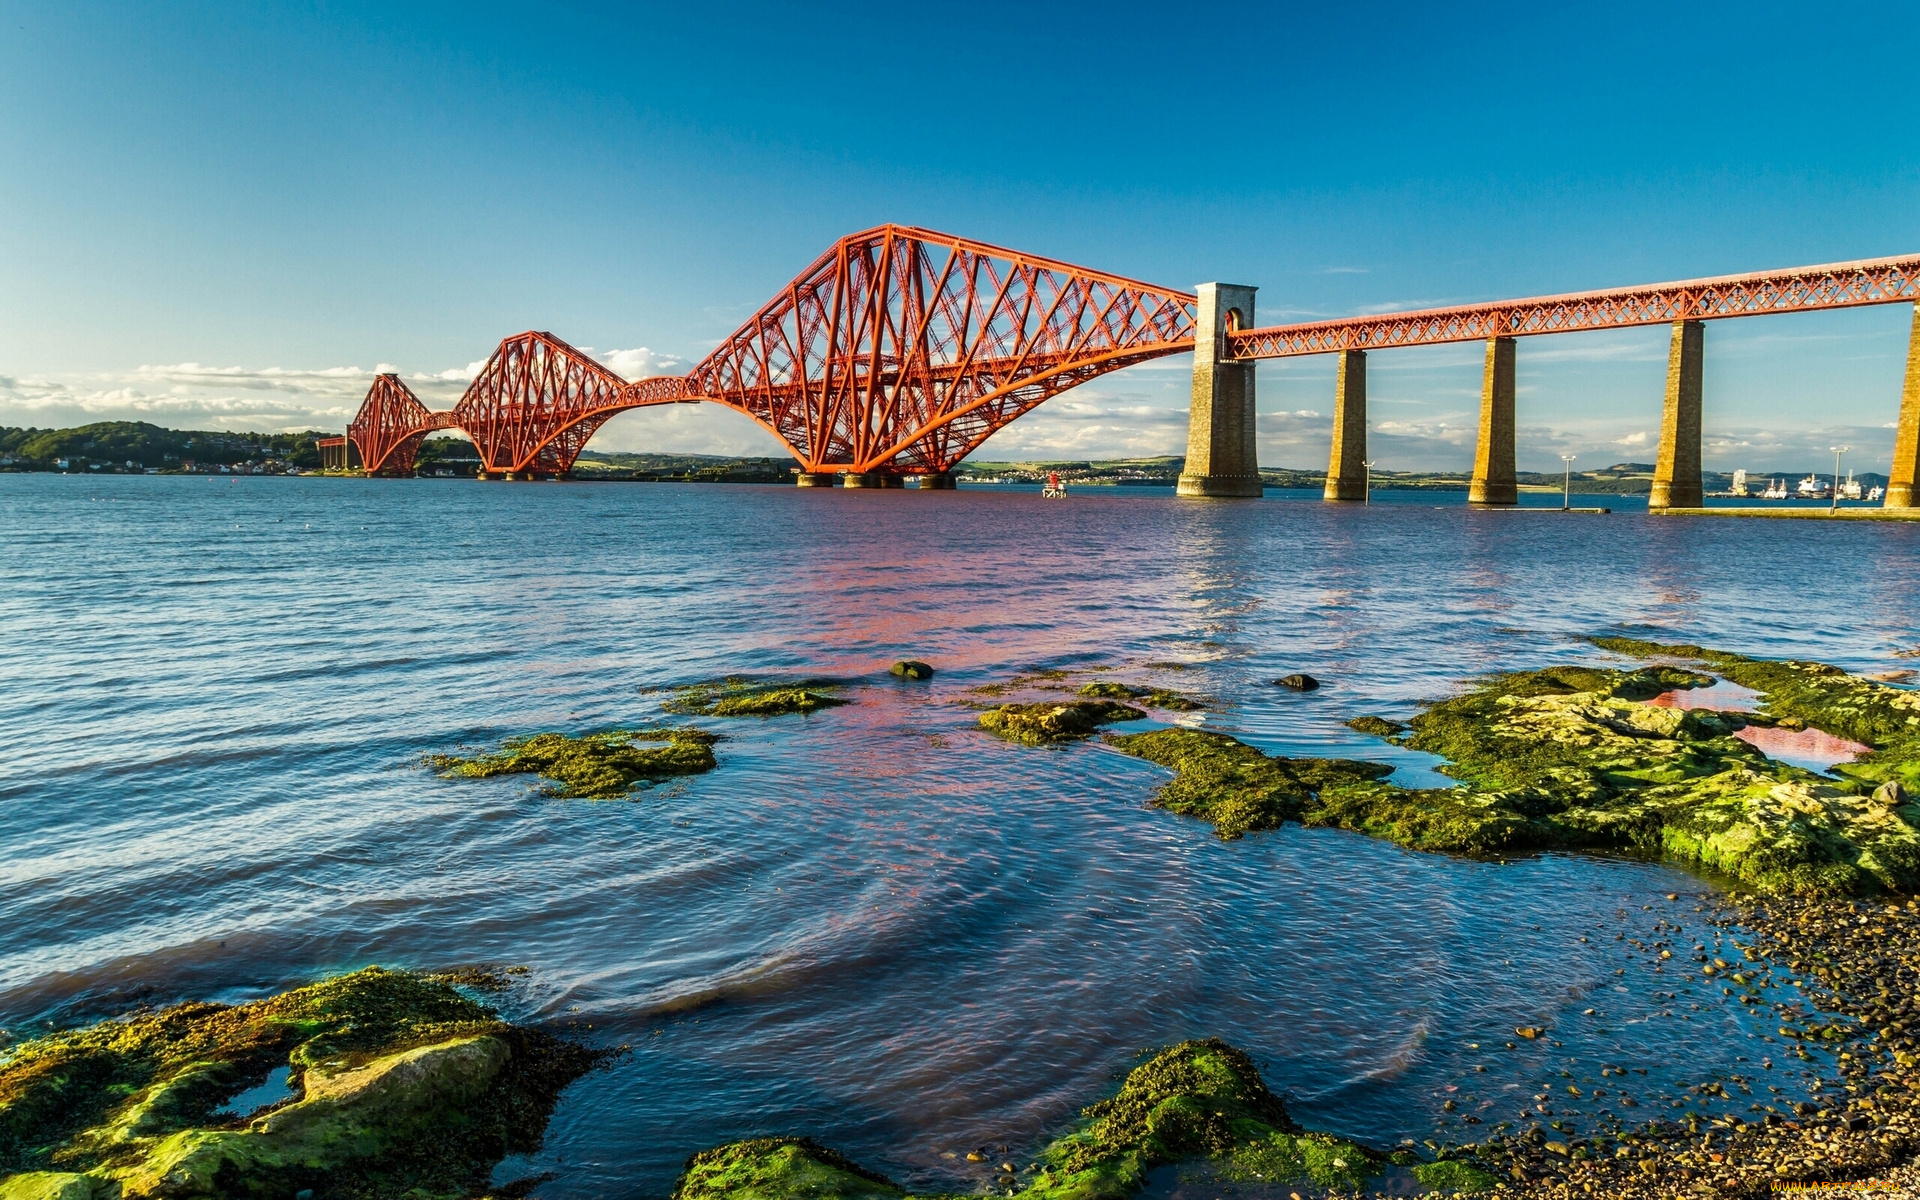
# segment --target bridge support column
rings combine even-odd
[[[1258,469],[1255,421],[1255,363],[1229,360],[1225,335],[1229,328],[1253,327],[1255,287],[1213,283],[1199,284],[1188,444],[1184,469],[1177,483],[1177,495],[1192,497],[1259,497],[1264,494]]]
[[[1487,340],[1481,409],[1475,464],[1469,487],[1469,502],[1474,504],[1517,505],[1515,398],[1516,338],[1496,335]]]
[[[939,472],[919,476],[918,486],[919,490],[957,490],[957,482],[952,472]]]
[[[874,489],[905,488],[905,478],[897,473],[885,472],[875,472],[863,473],[847,472],[842,475],[842,486],[851,489]]]
[[[1891,509],[1920,508],[1920,495],[1915,494],[1920,485],[1920,428],[1920,304],[1916,304],[1900,410],[1897,425],[1894,456],[1884,506]]]
[[[837,473],[829,472],[817,472],[797,471],[796,476],[796,486],[804,488],[815,487],[833,487],[838,481]]]
[[[1364,351],[1350,350],[1340,352],[1337,370],[1331,454],[1324,492],[1326,501],[1354,501],[1366,499],[1366,355]]]
[[[1649,509],[1696,508],[1703,506],[1702,458],[1704,321],[1682,319],[1673,323],[1661,430],[1656,466],[1649,499]]]

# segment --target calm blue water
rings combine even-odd
[[[1203,825],[1144,807],[1163,772],[1096,745],[1033,751],[985,739],[958,698],[1024,667],[1113,665],[1219,699],[1204,721],[1274,751],[1374,755],[1416,772],[1431,763],[1343,728],[1358,713],[1402,715],[1475,673],[1594,653],[1569,636],[1623,626],[1761,654],[1818,657],[1859,671],[1897,670],[1920,644],[1920,526],[1470,512],[1443,498],[1387,493],[1371,508],[1299,502],[1189,504],[1156,490],[1086,490],[1059,504],[1014,491],[858,492],[727,486],[0,476],[0,738],[0,1023],[16,1034],[184,998],[243,999],[359,965],[525,964],[531,972],[506,1009],[636,1051],[568,1092],[540,1155],[503,1165],[502,1177],[554,1170],[545,1197],[663,1196],[689,1152],[751,1132],[809,1133],[915,1185],[968,1189],[986,1178],[963,1159],[977,1145],[1028,1153],[1153,1046],[1214,1033],[1249,1049],[1304,1123],[1380,1142],[1476,1136],[1465,1115],[1511,1121],[1543,1082],[1594,1081],[1603,1062],[1648,1070],[1629,1084],[1649,1116],[1667,1088],[1729,1073],[1797,1089],[1783,1061],[1764,1068],[1766,1023],[1614,937],[1712,945],[1693,910],[1709,883],[1661,865],[1551,855],[1503,864],[1418,855],[1351,834],[1294,828],[1223,845]],[[615,804],[545,800],[524,780],[443,782],[419,766],[420,755],[540,729],[582,730],[655,718],[662,687],[727,673],[843,675],[857,704],[810,717],[725,723],[718,771]],[[902,654],[937,665],[932,684],[901,684],[883,673]],[[1298,695],[1266,682],[1297,669],[1327,684]],[[1550,1027],[1552,1036],[1504,1050],[1519,1024]],[[1605,1103],[1556,1112],[1589,1128]]]

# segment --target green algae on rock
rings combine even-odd
[[[372,1199],[423,1188],[434,1194],[469,1194],[485,1187],[489,1170],[506,1154],[536,1149],[559,1091],[594,1064],[599,1054],[533,1030],[514,1028],[444,983],[411,974],[370,968],[260,1001],[234,1006],[192,1003],[14,1045],[0,1065],[0,1199],[290,1196],[302,1189],[323,1188],[327,1196]],[[226,1114],[222,1107],[278,1069],[288,1070],[292,1096],[260,1113]]]
[[[1307,1183],[1319,1188],[1358,1189],[1391,1162],[1421,1170],[1412,1154],[1384,1155],[1348,1140],[1300,1130],[1244,1053],[1216,1039],[1181,1042],[1131,1072],[1116,1096],[1085,1108],[1080,1127],[1044,1148],[1018,1197],[1022,1200],[1120,1200],[1138,1190],[1153,1167],[1196,1159],[1210,1159],[1230,1178],[1260,1179],[1270,1184]],[[823,1200],[828,1197],[889,1200],[907,1195],[899,1186],[804,1138],[768,1138],[730,1144],[692,1156],[673,1200]],[[1491,1180],[1460,1163],[1437,1186],[1491,1186]]]
[[[1146,718],[1146,711],[1116,701],[1089,700],[1074,702],[1007,703],[979,714],[978,723],[982,728],[1004,739],[1028,745],[1045,745],[1084,739],[1091,736],[1103,725]]]
[[[1766,893],[1835,896],[1920,889],[1920,806],[1907,798],[1920,787],[1920,733],[1907,733],[1909,714],[1920,719],[1920,696],[1859,679],[1818,664],[1757,662],[1688,647],[1659,647],[1660,654],[1682,651],[1749,686],[1769,685],[1769,713],[1746,715],[1650,704],[1660,694],[1714,684],[1714,676],[1670,665],[1623,671],[1567,664],[1494,676],[1404,722],[1361,716],[1350,726],[1447,760],[1440,770],[1463,782],[1459,788],[1406,789],[1384,781],[1391,767],[1349,760],[1273,758],[1224,734],[1181,729],[1107,737],[1111,745],[1176,771],[1154,800],[1156,806],[1210,820],[1225,840],[1292,821],[1354,831],[1425,851],[1488,855],[1552,848],[1607,850],[1656,855],[1725,873]],[[1748,723],[1790,719],[1872,739],[1873,753],[1836,769],[1837,779],[1773,760],[1734,735]]]
[[[1899,781],[1907,793],[1920,793],[1920,693],[1851,675],[1836,667],[1816,662],[1764,660],[1692,645],[1668,645],[1628,638],[1598,637],[1590,639],[1599,648],[1634,657],[1673,657],[1700,663],[1731,682],[1764,694],[1760,719],[1784,725],[1798,722],[1872,747],[1872,753],[1833,768],[1833,773],[1867,782]]]
[[[1409,727],[1406,723],[1370,715],[1364,715],[1345,722],[1347,726],[1357,731],[1386,740],[1391,740],[1406,732]]]
[[[1169,711],[1200,711],[1206,706],[1201,702],[1174,690],[1108,681],[1098,681],[1078,687],[1077,694],[1084,697],[1122,700],[1137,700],[1149,707]]]
[[[680,689],[677,697],[662,706],[669,713],[729,717],[751,716],[762,717],[811,713],[820,709],[848,704],[850,700],[831,694],[838,684],[814,680],[783,684],[766,682],[735,676],[716,683],[696,685]]]
[[[719,739],[713,734],[690,728],[673,729],[618,730],[580,735],[545,733],[507,740],[498,753],[467,757],[439,753],[425,760],[445,778],[486,778],[509,774],[536,774],[555,783],[546,793],[561,798],[616,799],[626,796],[637,783],[708,772],[717,766],[711,747]]]
[[[1109,734],[1104,740],[1124,752],[1175,770],[1175,778],[1159,790],[1152,803],[1158,807],[1210,821],[1223,840],[1232,840],[1253,831],[1279,828],[1286,820],[1300,820],[1308,805],[1324,790],[1339,785],[1379,779],[1392,772],[1391,766],[1345,759],[1291,759],[1270,756],[1227,735],[1183,728],[1175,728],[1132,734]]]
[[[672,1200],[783,1200],[800,1197],[845,1200],[893,1200],[906,1194],[898,1185],[808,1138],[762,1138],[729,1144],[692,1155],[674,1189]]]
[[[1480,851],[1559,847],[1640,850],[1720,871],[1767,893],[1848,896],[1884,889],[1912,891],[1920,879],[1920,810],[1872,796],[1873,779],[1906,778],[1919,757],[1915,740],[1886,737],[1905,728],[1903,711],[1920,712],[1920,698],[1811,664],[1762,663],[1704,651],[1692,657],[1752,686],[1768,681],[1793,685],[1766,695],[1773,713],[1829,722],[1832,714],[1810,698],[1818,694],[1843,697],[1853,733],[1881,733],[1874,754],[1831,778],[1773,760],[1732,735],[1750,721],[1776,718],[1651,705],[1643,701],[1668,689],[1706,686],[1713,677],[1671,666],[1624,671],[1565,666],[1493,676],[1461,696],[1431,706],[1413,719],[1401,744],[1447,758],[1443,771],[1469,786],[1413,793],[1398,789],[1355,790],[1330,798],[1330,822],[1420,848]],[[1443,819],[1420,817],[1437,806],[1454,810]]]

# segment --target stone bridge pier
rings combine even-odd
[[[1255,361],[1230,359],[1226,336],[1229,330],[1253,327],[1255,287],[1205,282],[1197,286],[1197,307],[1188,445],[1183,473],[1177,482],[1177,495],[1189,497],[1259,497],[1264,493],[1257,463],[1255,412]]]
[[[1482,398],[1475,462],[1469,485],[1469,504],[1516,505],[1517,499],[1515,399],[1516,393],[1516,338],[1509,336],[1495,336],[1487,339]]]
[[[1895,449],[1884,505],[1891,509],[1920,508],[1920,496],[1916,495],[1920,472],[1920,304],[1915,304],[1901,405],[1896,428]]]

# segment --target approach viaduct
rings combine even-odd
[[[1516,504],[1515,363],[1521,337],[1668,324],[1672,334],[1652,508],[1700,507],[1704,328],[1706,321],[1920,300],[1920,255],[1265,328],[1254,325],[1254,287],[1209,282],[1187,293],[921,229],[889,225],[844,237],[687,374],[626,381],[549,333],[527,332],[504,340],[452,411],[432,412],[392,373],[378,376],[347,434],[368,473],[408,473],[421,440],[436,430],[460,430],[473,439],[486,477],[527,479],[565,475],[600,424],[621,411],[660,404],[714,402],[739,410],[778,437],[797,460],[800,485],[951,488],[954,467],[994,432],[1056,394],[1110,371],[1176,353],[1194,354],[1188,449],[1180,496],[1258,497],[1254,365],[1259,359],[1318,354],[1339,355],[1326,500],[1360,500],[1366,485],[1366,357],[1374,350],[1479,340],[1486,344],[1478,438],[1469,499],[1488,506]],[[1913,509],[1920,462],[1920,304],[1916,306],[1885,506]],[[330,447],[345,466],[346,439]]]

